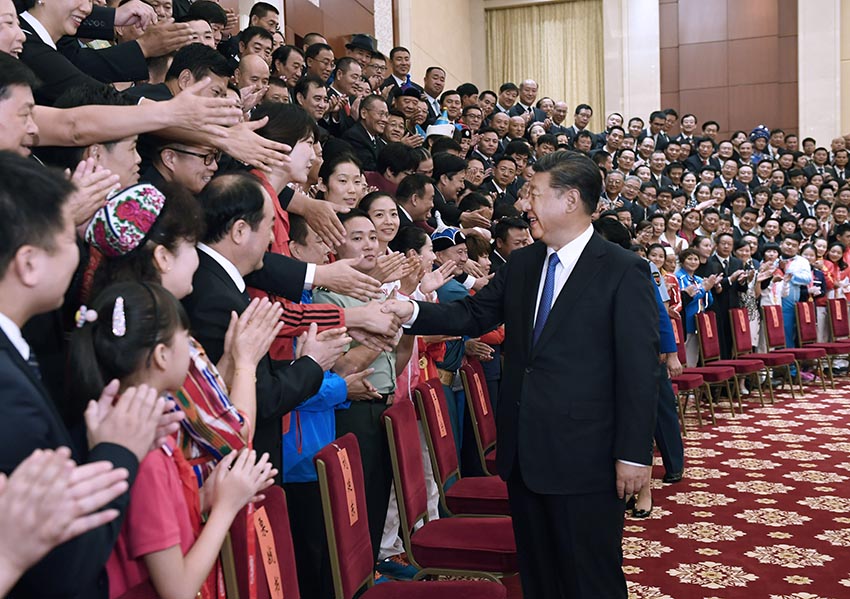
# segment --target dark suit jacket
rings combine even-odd
[[[684,163],[686,169],[691,171],[698,174],[700,168],[704,165],[701,159],[698,154],[692,154]],[[716,158],[712,157],[708,159],[708,165],[715,167],[719,170],[720,166],[719,162]]]
[[[19,18],[20,25],[26,37],[20,58],[38,77],[42,85],[34,91],[36,102],[45,105],[52,105],[63,92],[70,87],[81,85],[101,86],[107,82],[145,79],[149,76],[147,66],[137,42],[132,42],[104,50],[94,50],[80,47],[75,38],[61,39],[56,50],[44,43],[26,20]],[[114,36],[114,9],[99,7],[94,7],[90,16],[78,30],[78,36],[83,37],[112,40]]]
[[[659,348],[658,311],[646,262],[594,233],[553,306],[539,341],[532,347],[532,331],[540,279],[547,251],[541,242],[515,251],[489,284],[472,297],[445,304],[419,304],[419,316],[408,332],[418,334],[479,335],[500,323],[505,323],[504,361],[497,415],[499,476],[507,480],[516,464],[529,490],[544,494],[578,494],[614,491],[616,459],[645,464],[650,462],[657,396],[656,374]]]
[[[495,273],[508,263],[502,257],[494,250],[489,254],[490,262],[491,260],[490,272],[491,274]]]
[[[810,216],[809,208],[808,204],[801,198],[795,206],[795,212],[802,216]],[[814,205],[811,206],[814,207]]]
[[[666,187],[672,186],[672,180],[668,176],[664,175],[657,176],[653,173],[651,173],[650,176],[651,181],[655,184],[657,188]]]
[[[545,112],[541,109],[531,106],[532,116],[528,123],[529,125],[534,122],[544,122],[547,117]],[[523,116],[527,110],[517,102],[510,110],[508,113],[510,117],[517,116]]]
[[[357,120],[350,114],[346,114],[343,108],[340,109],[336,116],[338,120],[334,121],[332,115],[328,114],[324,117],[322,124],[332,136],[341,137],[345,132],[356,124]],[[328,99],[343,95],[328,85],[327,89]],[[349,105],[352,103],[349,97]]]
[[[806,176],[810,178],[814,175],[818,173],[818,168],[813,162],[804,168],[803,171]],[[829,164],[825,164],[823,168],[823,175],[830,174],[834,179],[836,176],[835,170]]]
[[[387,98],[390,103],[394,100],[395,96],[401,92],[402,88],[398,84],[398,83],[392,75],[390,75],[383,81],[380,87],[382,89],[390,85],[392,86]],[[412,81],[411,80],[410,85],[416,89],[421,93],[423,90],[421,86]]]
[[[656,140],[655,151],[662,151],[666,148],[669,143],[669,138],[664,132],[660,132],[655,138]],[[638,137],[638,144],[644,139],[650,135],[648,128],[641,131]]]
[[[454,202],[448,202],[435,184],[434,187],[434,207],[432,211],[432,217],[428,222],[434,227],[436,222],[433,215],[435,211],[439,212],[442,218],[443,222],[447,225],[456,227],[459,226],[459,220],[461,211]],[[434,223],[430,223],[433,219]]]
[[[746,291],[747,285],[739,281],[732,283],[727,276],[743,268],[743,262],[735,256],[729,256],[727,267],[725,271],[719,257],[715,254],[708,258],[705,264],[700,266],[696,273],[700,276],[707,276],[718,273],[724,276],[719,281],[722,290],[718,293],[716,289],[712,289],[714,300],[709,309],[713,309],[720,317],[728,319],[728,309],[740,307],[738,293]]]
[[[319,390],[323,379],[323,371],[311,358],[303,357],[291,363],[272,361],[267,354],[258,365],[256,374],[257,418],[254,446],[259,453],[268,452],[272,465],[282,473],[282,435],[281,418]],[[229,323],[231,310],[241,314],[250,302],[246,292],[240,292],[230,277],[214,259],[199,250],[199,267],[193,278],[193,293],[182,300],[191,320],[192,334],[202,345],[212,361],[217,362],[223,354],[225,334]],[[275,481],[282,482],[279,473]]]
[[[376,137],[374,144],[362,123],[358,122],[342,134],[342,139],[349,143],[353,147],[355,154],[360,161],[364,171],[377,171],[377,159],[379,151],[387,144],[382,138]]]
[[[4,333],[0,330],[0,386],[3,390],[3,399],[0,403],[0,437],[3,441],[0,451],[0,472],[8,474],[36,449],[54,449],[64,445],[70,448],[76,462],[110,461],[115,467],[128,468],[131,485],[138,470],[138,461],[130,451],[118,445],[103,443],[96,446],[89,452],[86,447],[76,447],[60,416],[41,381]],[[122,514],[117,519],[90,532],[69,541],[53,550],[25,574],[8,596],[12,599],[31,598],[36,599],[67,598],[84,599],[108,597],[108,585],[104,567],[119,533],[130,494],[125,493],[107,506],[118,510]]]
[[[494,166],[492,159],[485,156],[479,150],[475,149],[469,154],[468,159],[476,159],[482,162],[485,170],[493,168]]]
[[[512,205],[517,202],[517,195],[516,190],[513,185],[508,186],[502,193],[496,187],[491,177],[489,177],[481,184],[481,191],[486,194],[490,194],[491,193],[496,195],[494,203],[494,208],[497,204],[508,203]]]

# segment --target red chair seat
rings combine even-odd
[[[453,514],[510,515],[510,510],[506,483],[497,476],[484,476],[462,478],[454,483],[446,492],[446,500],[449,508]]]
[[[806,345],[807,348],[816,348],[825,350],[828,355],[841,355],[850,354],[850,343],[844,342],[829,342],[827,343],[814,343]]]
[[[503,599],[507,597],[507,588],[499,583],[480,581],[443,581],[441,582],[388,582],[377,585],[368,590],[362,597],[366,599],[432,599],[436,597],[443,599]]]
[[[774,352],[792,354],[796,359],[803,360],[814,360],[826,357],[827,353],[823,348],[807,347],[803,348],[782,348],[774,350]]]
[[[707,366],[729,366],[733,368],[737,374],[750,374],[759,372],[765,368],[764,362],[756,359],[733,359],[729,360],[720,360],[709,362]]]
[[[496,457],[496,449],[485,455],[485,464],[488,472],[495,474],[497,472]]]
[[[687,368],[683,369],[683,374],[697,374],[702,375],[705,381],[711,383],[716,383],[725,381],[734,377],[736,373],[734,368],[730,366],[711,366],[707,367]]]
[[[790,354],[774,353],[749,353],[741,358],[751,358],[759,360],[763,362],[768,366],[774,367],[775,366],[780,366],[793,364],[793,358]]]
[[[671,380],[676,387],[678,387],[678,391],[688,391],[697,389],[704,384],[704,378],[701,374],[691,373],[683,373],[682,375],[672,378]]]
[[[430,522],[413,533],[411,540],[411,547],[418,563],[424,568],[456,569],[495,572],[514,572],[518,570],[516,546],[511,518],[443,518]]]

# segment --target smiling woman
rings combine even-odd
[[[97,51],[82,47],[74,40],[59,41],[65,36],[76,36],[85,20],[84,35],[96,39],[114,39],[116,25],[137,25],[143,29],[157,19],[154,9],[139,0],[131,0],[117,9],[93,7],[91,0],[59,0],[47,2],[24,1],[29,10],[20,14],[20,24],[26,35],[20,57],[35,73],[43,84],[35,93],[36,103],[51,105],[65,89],[80,84],[99,85],[116,81],[146,80],[150,74],[140,42],[130,42]],[[74,64],[87,60],[88,67],[85,73]],[[85,21],[91,15],[91,21]]]

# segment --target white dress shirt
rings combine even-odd
[[[23,336],[21,330],[13,321],[4,314],[0,313],[0,328],[25,361],[29,361],[31,350]]]
[[[227,258],[212,248],[202,243],[197,243],[197,249],[205,253],[217,262],[225,271],[229,275],[233,282],[241,293],[245,292],[246,284],[241,274],[235,265]]]
[[[554,304],[593,234],[593,228],[590,224],[586,230],[570,242],[558,250],[548,247],[541,274],[535,304],[535,312],[534,319],[536,323],[540,301],[545,283],[546,275],[551,254],[558,253],[559,262],[555,269],[555,282],[552,303]]]

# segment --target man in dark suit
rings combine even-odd
[[[669,142],[669,138],[664,132],[664,127],[666,123],[666,114],[662,111],[654,111],[650,116],[649,128],[642,130],[638,138],[638,144],[646,137],[652,137],[655,143],[655,151],[663,151]]]
[[[812,154],[812,162],[803,169],[805,175],[810,179],[813,175],[818,174],[824,175],[828,174],[834,177],[836,176],[834,169],[828,164],[829,152],[825,147],[817,147]]]
[[[0,282],[0,381],[4,394],[0,407],[0,433],[4,441],[0,450],[0,472],[8,474],[35,450],[68,447],[77,463],[105,461],[128,472],[131,485],[140,461],[154,445],[156,437],[177,431],[176,419],[162,414],[167,404],[146,389],[126,391],[113,407],[118,385],[107,385],[94,412],[87,414],[88,442],[78,446],[66,428],[49,394],[36,356],[22,335],[21,328],[35,315],[53,310],[60,305],[77,266],[78,254],[69,198],[73,190],[72,184],[33,161],[3,151],[0,155],[0,253],[3,257]],[[124,492],[106,507],[118,510],[119,517],[59,546],[27,571],[9,596],[15,598],[63,597],[84,599],[108,597],[108,584],[104,567],[119,533],[130,493]],[[126,402],[136,402],[137,409],[125,410]]]
[[[697,271],[697,275],[705,277],[715,274],[720,274],[721,278],[712,290],[714,301],[708,309],[715,312],[721,355],[722,359],[732,359],[732,345],[729,309],[739,307],[739,293],[747,291],[747,280],[742,261],[733,255],[734,238],[731,233],[721,233],[716,236],[716,246],[715,251]]]
[[[509,116],[524,116],[528,114],[527,126],[534,122],[543,122],[547,119],[547,115],[542,109],[535,107],[538,91],[538,85],[536,81],[529,79],[522,82],[519,87],[519,98],[509,111]]]
[[[524,220],[517,217],[504,217],[495,224],[493,230],[494,245],[490,255],[491,265],[490,272],[495,273],[507,264],[508,259],[513,252],[530,244],[529,224]]]
[[[199,244],[199,266],[193,278],[193,292],[182,301],[192,321],[192,333],[204,347],[211,359],[216,362],[223,355],[225,336],[232,312],[241,313],[250,302],[244,277],[262,267],[274,217],[272,201],[256,180],[245,175],[223,175],[209,184],[199,198],[207,221],[206,243]],[[291,363],[271,360],[267,353],[257,366],[257,419],[254,443],[258,453],[268,452],[275,468],[282,472],[281,455],[282,434],[281,419],[300,403],[317,392],[323,379],[323,371],[331,367],[344,348],[337,341],[348,338],[338,335],[337,330],[327,331],[329,339],[323,340],[312,331],[305,342],[299,345],[299,357]]]
[[[378,155],[386,143],[381,136],[384,132],[389,117],[389,113],[386,102],[381,96],[373,94],[368,96],[361,101],[359,107],[359,120],[342,134],[342,138],[352,146],[357,157],[360,161],[364,171],[376,171]]]
[[[434,204],[434,188],[432,180],[427,176],[420,174],[412,174],[407,176],[400,182],[395,195],[399,210],[400,227],[415,225],[425,229],[429,234],[434,231],[426,222],[431,215]]]
[[[333,72],[333,81],[327,88],[329,107],[325,117],[325,127],[332,135],[341,136],[345,131],[353,126],[356,122],[355,116],[360,105],[353,98],[356,94],[355,86],[360,80],[362,69],[357,61],[350,57],[344,57],[339,60]]]
[[[657,369],[659,353],[658,311],[646,262],[594,234],[590,221],[602,189],[598,168],[584,156],[557,151],[536,162],[528,214],[536,244],[516,251],[489,284],[472,297],[444,305],[396,301],[384,306],[408,323],[410,333],[479,334],[504,321],[505,325],[505,358],[498,412],[498,472],[508,483],[524,596],[538,598],[627,598],[627,589],[620,565],[624,497],[638,489],[648,476],[657,399]]]
[[[592,147],[593,134],[587,128],[593,113],[592,107],[587,104],[580,104],[576,106],[574,113],[574,124],[566,129],[565,133],[568,137],[569,145],[574,146],[576,138],[580,132],[587,130],[591,135],[591,145]]]
[[[712,166],[720,170],[720,163],[712,154],[714,150],[714,142],[709,137],[704,137],[697,140],[696,153],[692,154],[685,162],[685,168],[693,173],[698,174],[703,166]]]
[[[403,46],[398,46],[391,49],[390,54],[390,62],[391,74],[382,82],[381,89],[392,86],[388,96],[388,101],[392,101],[404,88],[412,87],[416,89],[421,93],[423,90],[421,86],[411,80],[410,76],[411,64],[411,59],[409,50]]]

